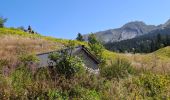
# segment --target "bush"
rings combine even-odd
[[[60,92],[56,90],[49,90],[48,92],[48,96],[49,98],[47,99],[52,100],[68,100],[68,95],[64,93]]]
[[[26,98],[28,98],[28,100],[68,100],[68,95],[55,89],[48,88],[46,89],[37,89],[39,90],[35,89],[29,90],[29,93]]]
[[[49,68],[41,67],[43,68],[38,68],[34,76],[35,78],[35,80],[40,81],[47,81],[51,79],[50,73],[48,69]]]
[[[4,76],[0,75],[0,100],[7,100],[8,96],[9,96],[9,92],[10,86],[8,81]]]
[[[84,69],[82,60],[78,57],[76,56],[71,56],[65,52],[66,53],[61,54],[55,53],[50,54],[49,57],[49,58],[55,62],[56,63],[56,67],[55,70],[56,70],[58,74],[63,75],[67,78],[69,78],[77,74],[81,74],[84,73]]]
[[[0,59],[0,75],[3,74],[2,71],[4,66],[8,65],[9,62],[6,60],[4,60]]]
[[[140,87],[143,87],[145,92],[145,96],[155,98],[159,98],[163,97],[163,94],[166,93],[166,88],[168,87],[168,83],[170,86],[170,81],[166,75],[160,75],[151,73],[147,73],[145,74],[141,74],[143,75],[139,76],[139,79],[134,82]]]
[[[71,92],[70,91],[70,96],[73,96],[70,98],[78,100],[76,99],[80,100],[78,99],[83,100],[100,100],[99,92],[98,94],[95,90],[91,90],[78,86],[74,88],[73,88]]]
[[[21,95],[23,95],[23,92],[24,94],[26,87],[27,89],[27,86],[31,85],[33,81],[33,77],[31,72],[27,67],[23,66],[19,67],[11,74],[11,80],[12,84],[11,82],[13,88],[15,92]]]
[[[122,58],[119,58],[117,59],[113,62],[112,62],[110,66],[102,68],[100,71],[101,71],[101,75],[107,78],[108,79],[117,78],[119,81],[119,78],[123,78],[128,76],[129,74],[133,74],[135,72],[133,67],[131,65],[127,60]]]
[[[102,62],[104,63],[105,61],[104,57],[103,59],[103,54],[104,48],[102,44],[98,41],[95,35],[96,34],[90,34],[88,37],[88,42],[90,49],[95,56]]]
[[[25,66],[29,63],[34,62],[38,62],[39,60],[36,55],[32,54],[27,54],[25,53],[19,56],[20,63],[21,61]]]

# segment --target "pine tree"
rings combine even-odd
[[[151,40],[150,47],[150,52],[153,52],[155,49],[155,45],[153,40]]]
[[[76,40],[80,41],[84,41],[83,37],[81,33],[78,33]]]
[[[3,28],[4,26],[4,24],[7,20],[7,18],[0,17],[0,28]]]
[[[165,46],[166,46],[170,45],[170,37],[167,33],[165,39]]]
[[[32,32],[32,29],[30,25],[28,27],[28,31],[31,32]]]
[[[161,41],[161,34],[159,34],[161,33],[157,34],[157,42],[160,43]]]

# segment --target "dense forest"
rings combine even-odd
[[[159,49],[170,45],[170,28],[164,28],[166,29],[157,30],[150,33],[136,38],[125,40],[119,42],[109,43],[105,44],[105,47],[109,50],[115,51],[118,52],[125,52],[142,53],[149,53],[155,51]]]

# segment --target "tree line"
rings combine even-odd
[[[150,34],[135,38],[131,39],[118,42],[110,43],[105,44],[106,49],[113,51],[120,52],[124,52],[141,53],[149,53],[157,50],[164,47],[169,46],[170,46],[170,28],[167,28],[163,30],[158,30]]]

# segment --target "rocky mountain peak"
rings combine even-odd
[[[170,19],[162,26],[166,27],[170,27]]]
[[[94,33],[96,35],[97,39],[103,42],[104,43],[112,42],[116,42],[129,39],[135,38],[143,35],[148,34],[153,31],[163,29],[168,27],[169,29],[170,27],[170,18],[165,24],[157,25],[159,26],[152,25],[148,25],[141,21],[135,21],[127,23],[121,27],[116,29],[111,29],[104,31],[102,31]],[[88,34],[86,34],[85,36],[84,34],[84,39],[87,40],[88,36]]]
[[[122,26],[124,27],[121,28],[131,28],[140,27],[138,28],[145,26],[147,26],[144,22],[140,21],[133,21],[135,22],[130,22]]]

